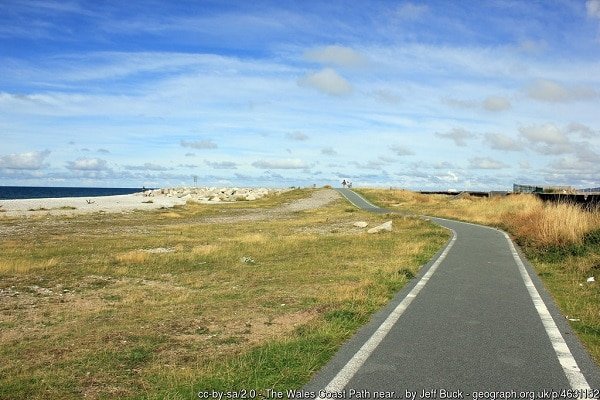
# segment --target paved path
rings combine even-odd
[[[498,391],[514,391],[512,398],[530,397],[532,390],[537,397],[545,390],[581,389],[600,388],[600,372],[554,305],[527,261],[518,252],[506,234],[498,230],[481,226],[435,218],[431,220],[453,231],[453,239],[396,297],[393,301],[343,347],[334,358],[303,390],[325,397],[342,396],[346,398],[373,399],[380,390],[396,398],[407,398],[407,391],[416,392],[416,398],[424,397],[422,392],[433,390],[431,398],[444,399],[441,389],[453,392],[456,398],[472,398],[475,391],[491,391],[490,395],[499,396]],[[357,207],[379,213],[388,212],[375,206],[348,189],[339,189],[340,193]]]

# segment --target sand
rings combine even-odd
[[[0,200],[0,216],[20,216],[51,215],[67,215],[96,212],[104,212],[108,213],[125,212],[136,210],[148,210],[157,209],[162,207],[169,208],[179,205],[185,204],[186,200],[175,197],[161,196],[147,197],[140,193],[136,194],[90,197],[47,198],[31,199]]]

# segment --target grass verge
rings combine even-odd
[[[249,214],[309,196],[313,191],[296,190],[257,201],[214,206],[193,204],[172,209],[121,214],[92,214],[56,217],[0,218],[0,399],[97,399],[114,398],[137,399],[193,399],[200,390],[282,390],[300,387],[370,315],[386,303],[447,240],[447,231],[412,217],[371,215],[348,207],[342,199],[320,209],[267,215],[264,219],[243,220]],[[352,224],[359,219],[375,224],[394,219],[394,231],[370,236]]]
[[[521,247],[573,328],[598,364],[600,364],[600,287],[598,282],[587,282],[587,278],[593,277],[600,282],[600,210],[586,211],[573,204],[562,204],[544,203],[533,195],[513,195],[505,197],[482,198],[465,195],[450,196],[444,195],[428,195],[402,190],[362,189],[358,191],[371,201],[384,207],[406,211],[411,213],[431,215],[494,226],[506,230]]]

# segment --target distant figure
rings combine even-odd
[[[344,179],[342,182],[342,186],[345,188],[347,184],[347,181]]]
[[[347,184],[348,188],[352,188],[352,182],[351,181],[347,181]]]

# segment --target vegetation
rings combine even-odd
[[[0,399],[94,399],[115,398],[144,399],[194,399],[198,390],[283,389],[300,387],[372,313],[386,303],[448,239],[447,231],[414,217],[372,215],[349,207],[342,199],[326,207],[307,211],[265,215],[248,221],[248,216],[312,194],[309,190],[296,190],[257,201],[215,205],[190,204],[172,209],[121,214],[91,214],[47,218],[37,214],[28,218],[0,218]],[[394,219],[394,231],[371,236],[351,224],[360,219],[375,224]]]
[[[455,196],[439,195],[428,195],[402,190],[377,190],[366,189],[359,191],[373,202],[385,207],[417,214],[432,215],[494,226],[507,231],[522,248],[560,307],[564,315],[569,317],[571,324],[598,363],[600,363],[600,287],[598,283],[588,283],[587,278],[594,277],[600,282],[600,210],[587,211],[575,204],[561,203],[545,203],[532,195],[514,195],[503,197],[482,198],[461,194]]]

